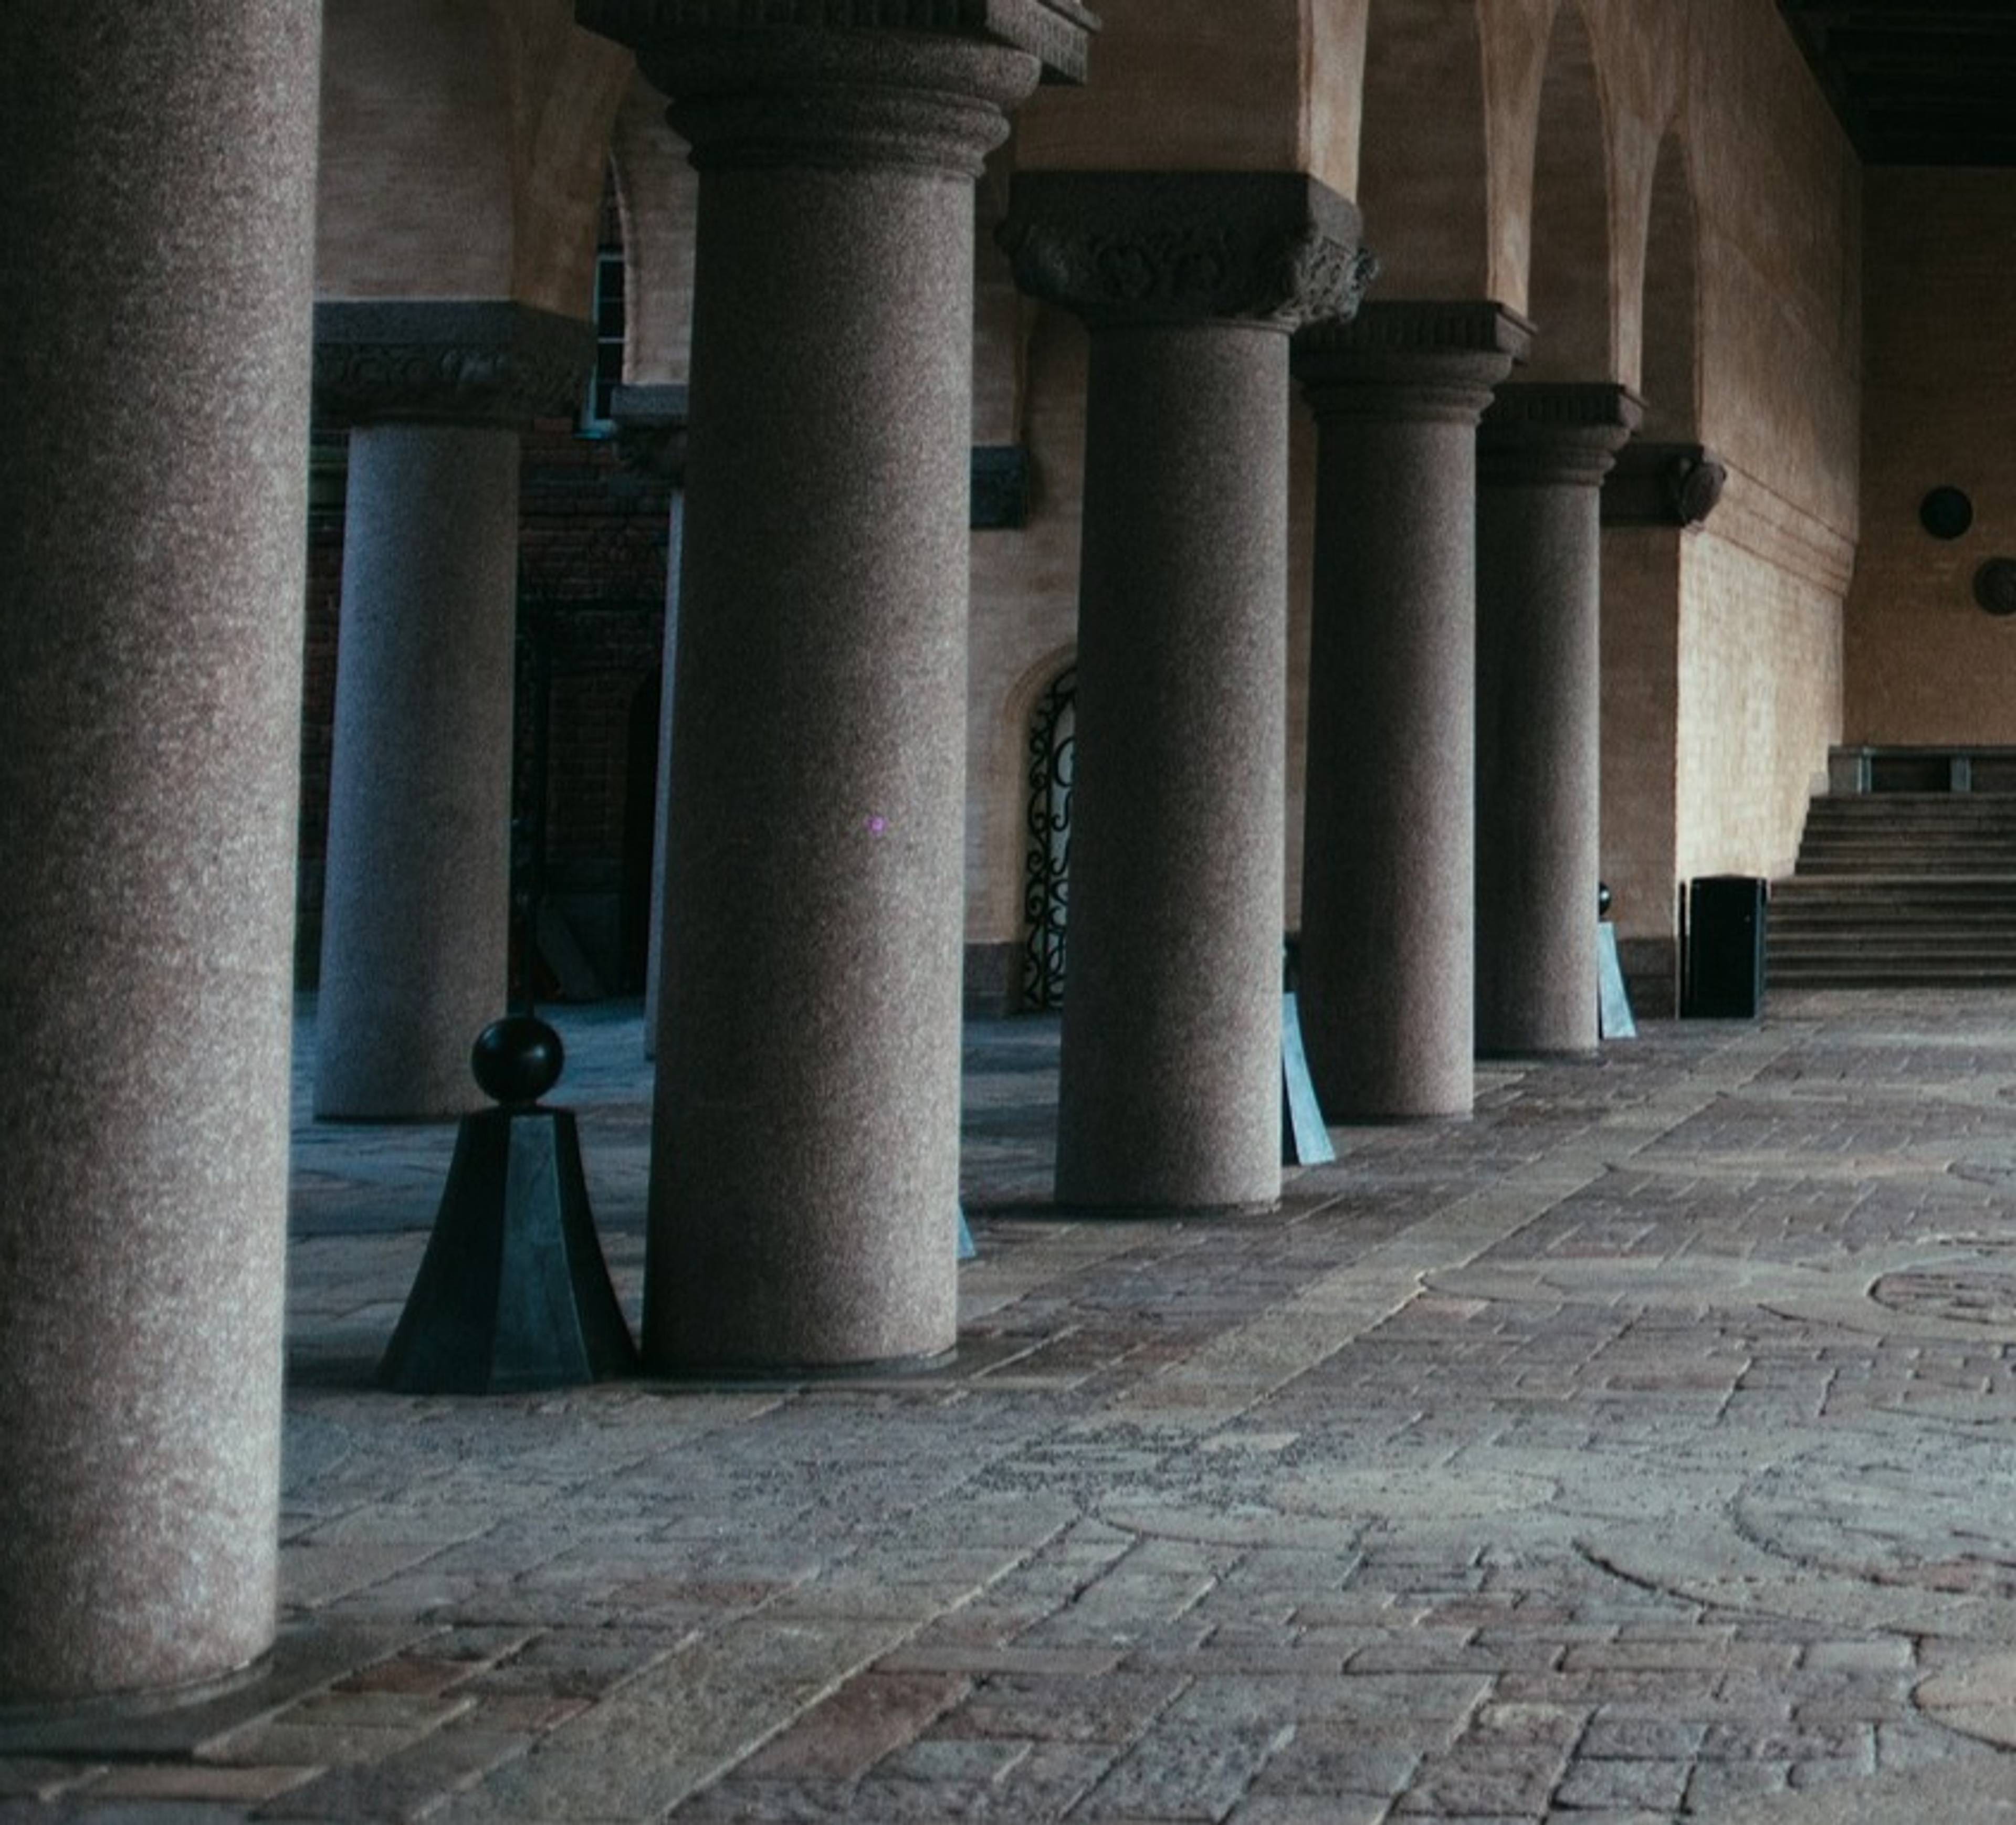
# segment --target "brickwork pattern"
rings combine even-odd
[[[2003,1493],[2016,1462],[2015,999],[1781,995],[1763,1024],[1655,1023],[1593,1062],[1484,1068],[1474,1119],[1338,1131],[1339,1161],[1294,1175],[1280,1214],[1236,1222],[1058,1223],[1046,1211],[1057,1028],[1034,1020],[969,1029],[964,1193],[981,1253],[963,1272],[958,1362],[910,1377],[750,1385],[646,1383],[486,1401],[398,1399],[367,1385],[416,1262],[451,1137],[443,1130],[299,1128],[282,1648],[265,1683],[175,1722],[38,1737],[0,1719],[0,1820],[288,1820],[1070,1821],[1071,1825],[1493,1825],[1848,1817],[1985,1821],[2016,1788],[2016,1537]],[[569,1015],[570,1075],[606,1247],[635,1315],[649,1117],[634,1009]]]

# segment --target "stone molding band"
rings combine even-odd
[[[1614,383],[1514,383],[1499,387],[1481,421],[1478,447],[1480,484],[1503,485],[1600,484],[1625,442],[1643,419],[1643,403],[1629,390]]]
[[[677,482],[682,481],[686,468],[689,413],[687,387],[681,383],[660,383],[642,384],[619,384],[612,390],[609,416],[615,426],[619,455],[625,465],[642,473]]]
[[[1100,28],[1097,16],[1076,0],[575,0],[576,22],[584,28],[638,49],[673,56],[697,41],[733,33],[748,36],[808,30],[898,33],[977,40],[1025,53],[1041,62],[1044,81],[1082,84],[1088,74],[1089,35]],[[665,88],[671,94],[682,86],[676,79]]]
[[[1719,502],[1728,479],[1728,470],[1718,457],[1698,443],[1633,442],[1622,451],[1603,486],[1602,521],[1606,527],[1693,527],[1705,522]]]
[[[1007,138],[1007,115],[1044,79],[1081,81],[1094,19],[1082,8],[1050,0],[576,0],[578,23],[633,50],[643,74],[668,97],[668,120],[688,143],[697,170],[909,171],[970,182],[981,175],[985,155]]]
[[[1478,422],[1496,387],[1530,350],[1532,327],[1518,315],[1490,301],[1417,302],[1369,300],[1352,322],[1314,323],[1297,333],[1293,358],[1295,373],[1319,421]]]
[[[1291,333],[1305,322],[1349,319],[1357,310],[1377,263],[1361,246],[1359,213],[1350,201],[1301,172],[1120,172],[1018,171],[1012,179],[1008,213],[996,234],[1024,292],[1073,311],[1095,328],[1229,321]]]
[[[314,314],[313,385],[316,419],[323,429],[396,422],[516,428],[541,416],[571,416],[578,409],[583,383],[593,364],[596,339],[593,324],[513,301],[405,300],[317,301]]]
[[[1035,90],[1045,68],[1034,55],[984,37],[839,29],[694,30],[675,26],[626,39],[646,77],[668,95],[667,119],[690,146],[689,160],[697,170],[910,171],[970,182],[981,175],[986,155],[1008,136],[1008,114]]]

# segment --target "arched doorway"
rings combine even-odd
[[[1022,979],[1022,1005],[1032,1011],[1060,1007],[1066,975],[1066,937],[1075,747],[1075,666],[1064,670],[1039,700],[1031,722],[1024,895],[1025,937]]]

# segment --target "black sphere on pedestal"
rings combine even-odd
[[[559,1034],[546,1023],[529,1014],[509,1016],[491,1023],[481,1032],[472,1047],[471,1068],[479,1087],[494,1100],[508,1108],[531,1106],[558,1082],[565,1064],[564,1048]]]

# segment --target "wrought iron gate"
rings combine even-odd
[[[1028,832],[1024,906],[1027,929],[1023,973],[1023,1003],[1031,1010],[1054,1009],[1061,1004],[1065,981],[1067,914],[1075,741],[1075,667],[1063,671],[1041,698],[1033,717],[1029,744]]]

